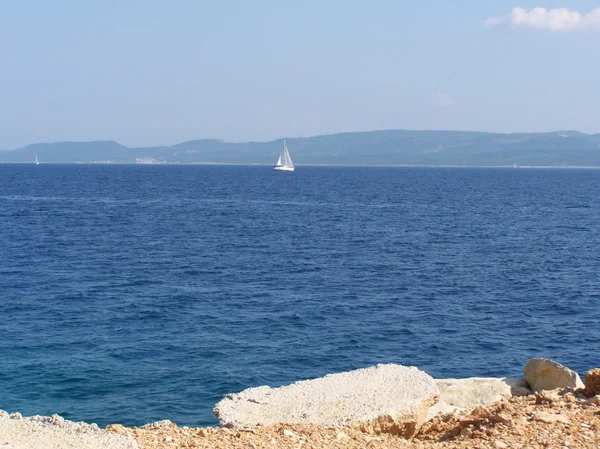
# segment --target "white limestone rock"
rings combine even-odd
[[[322,378],[302,381],[278,388],[264,386],[245,390],[240,393],[227,395],[215,407],[213,411],[222,426],[243,428],[281,423],[309,423],[327,426],[350,426],[368,433],[390,433],[409,438],[415,435],[425,421],[428,409],[438,400],[439,391],[432,377],[414,367],[388,364],[347,372],[328,375]]]
[[[527,395],[532,393],[525,380],[517,378],[476,378],[452,379],[437,379],[436,383],[440,392],[440,398],[437,404],[430,408],[427,417],[428,421],[440,413],[447,414],[451,414],[460,416],[465,415],[478,406],[488,406],[510,397]]]
[[[528,361],[523,370],[524,377],[534,392],[545,390],[552,390],[558,388],[584,388],[584,385],[577,373],[564,366],[557,362],[543,358],[533,358]]]
[[[66,448],[89,449],[139,449],[136,441],[130,436],[112,434],[100,429],[94,424],[78,423],[66,420],[56,414],[49,417],[41,416],[23,417],[18,413],[9,414],[0,413],[0,443],[6,443],[6,448],[17,449],[62,449]]]

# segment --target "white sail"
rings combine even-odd
[[[35,154],[35,164],[38,165],[39,165],[37,154],[36,152]]]
[[[287,146],[285,146],[284,149],[284,166],[290,168],[294,168]]]
[[[291,159],[285,140],[284,140],[283,144],[283,148],[281,153],[277,162],[273,168],[273,170],[278,171],[294,171],[294,166]]]

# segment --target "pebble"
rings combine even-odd
[[[111,431],[118,434],[124,434],[127,432],[126,429],[123,425],[119,424],[111,424],[107,426],[106,425],[106,430]]]
[[[466,427],[461,430],[461,435],[467,438],[469,438],[471,437],[473,433],[471,429],[468,427]]]
[[[282,433],[283,433],[283,435],[289,438],[293,439],[297,438],[297,437],[296,433],[288,429],[284,429]]]
[[[565,415],[559,414],[553,414],[543,411],[539,411],[534,414],[534,419],[539,422],[550,423],[558,423],[556,422],[568,423],[569,419]]]
[[[350,439],[350,438],[345,432],[341,431],[336,434],[336,439],[342,441],[342,440],[346,440]]]

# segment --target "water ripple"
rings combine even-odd
[[[0,318],[0,408],[30,414],[60,413],[68,418],[106,424],[117,421],[131,426],[168,418],[182,425],[213,425],[212,407],[224,394],[257,385],[281,385],[300,379],[387,362],[415,365],[438,377],[485,376],[517,376],[529,356],[550,356],[582,372],[596,363],[589,358],[600,336],[600,238],[600,172],[571,170],[411,169],[301,167],[291,177],[259,167],[26,166],[0,165]]]

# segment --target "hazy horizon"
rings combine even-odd
[[[437,0],[407,4],[386,0],[371,2],[333,0],[325,4],[312,0],[298,4],[263,1],[210,4],[182,0],[175,5],[157,1],[82,3],[74,0],[32,1],[0,5],[0,47],[6,69],[0,73],[0,149],[8,150],[39,142],[114,140],[128,147],[167,145],[198,139],[211,138],[235,142],[266,142],[285,136],[302,137],[377,130],[448,130],[499,133],[546,132],[569,129],[591,134],[600,133],[600,92],[597,88],[598,61],[593,56],[600,33],[600,5],[590,0],[549,0],[535,3],[465,0],[458,6]]]
[[[0,148],[0,151],[8,151],[21,149],[30,145],[43,144],[72,143],[115,142],[129,148],[139,148],[165,146],[172,146],[188,142],[208,140],[217,140],[226,143],[267,143],[285,139],[308,139],[316,137],[331,136],[342,134],[352,134],[386,132],[398,131],[417,132],[430,132],[451,133],[455,132],[478,133],[505,135],[518,134],[544,134],[564,132],[568,132],[579,133],[589,135],[600,134],[600,133],[588,133],[574,129],[559,129],[547,131],[527,131],[511,133],[507,133],[492,131],[466,129],[462,130],[452,129],[375,129],[371,130],[343,131],[315,135],[299,136],[280,136],[266,140],[237,140],[209,137],[200,137],[187,140],[182,140],[160,145],[155,145],[151,144],[142,146],[129,146],[115,139],[83,140],[68,140],[37,142],[31,142],[16,148]]]

